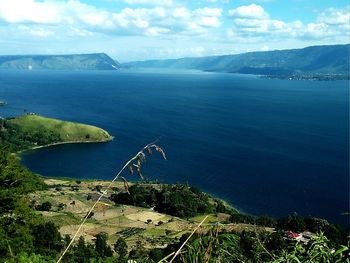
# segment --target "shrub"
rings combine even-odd
[[[50,211],[52,207],[52,204],[48,201],[45,202],[40,205],[37,205],[36,208],[36,210],[41,211]]]

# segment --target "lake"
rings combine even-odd
[[[4,71],[0,72],[0,98],[9,104],[0,108],[0,116],[10,116],[22,114],[25,110],[50,117],[96,125],[107,130],[117,138],[110,143],[64,145],[32,151],[23,155],[22,162],[33,171],[46,176],[81,178],[112,179],[121,166],[143,146],[161,136],[160,144],[168,154],[168,161],[164,161],[158,156],[149,157],[143,173],[150,179],[168,183],[179,182],[197,186],[215,196],[226,200],[243,212],[281,216],[293,213],[324,217],[336,223],[345,223],[348,219],[340,214],[349,211],[349,93],[347,81],[297,81],[262,79],[256,76],[192,71],[78,71],[74,72],[56,71]]]

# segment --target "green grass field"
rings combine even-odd
[[[93,126],[84,124],[76,123],[54,119],[32,114],[28,114],[9,120],[11,122],[20,126],[23,131],[43,130],[47,131],[51,131],[59,134],[62,142],[99,142],[108,141],[113,138],[108,132],[100,128]]]

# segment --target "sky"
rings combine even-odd
[[[298,48],[314,45],[344,44],[350,42],[350,7],[349,0],[183,0],[0,0],[0,55],[29,54],[64,54],[104,52],[120,62],[139,60],[190,57],[243,53],[243,52]]]

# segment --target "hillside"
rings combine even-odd
[[[120,67],[119,63],[114,60],[104,53],[96,53],[94,54],[87,54],[65,55],[18,55],[0,56],[0,69],[15,69],[30,70],[28,69],[37,70],[115,70]]]
[[[137,241],[141,242],[146,248],[159,247],[164,247],[164,245],[178,241],[183,234],[188,233],[205,217],[201,215],[189,218],[187,220],[167,214],[158,212],[148,207],[143,207],[130,205],[116,204],[109,198],[105,197],[96,207],[93,215],[87,222],[79,236],[83,236],[86,240],[91,242],[98,233],[104,232],[109,234],[108,244],[113,245],[120,235],[126,239],[130,249],[136,247]],[[41,211],[38,209],[37,213],[41,214],[45,217],[59,226],[59,230],[62,235],[73,235],[86,213],[100,195],[99,186],[103,189],[107,187],[110,182],[104,181],[82,181],[54,179],[44,179],[48,187],[45,191],[38,191],[29,195],[33,204],[39,205],[45,202],[50,202],[52,206],[49,211]],[[215,213],[215,208],[212,213],[204,223],[209,230],[213,222],[222,221],[227,221],[231,215],[224,213]],[[122,182],[113,182],[114,192],[124,192],[124,187]],[[250,225],[244,224],[239,224],[234,228],[237,230],[252,229]],[[148,185],[146,184],[142,187],[157,187],[161,189],[162,185]],[[232,224],[227,224],[224,229],[233,230]],[[217,200],[211,199],[211,202],[217,202]]]
[[[154,60],[130,62],[122,65],[125,67],[163,68],[172,68],[195,69],[207,71],[252,74],[270,75],[274,76],[278,75],[307,74],[330,74],[349,75],[349,50],[350,44],[346,45],[312,46],[301,49],[281,50],[258,52],[252,52],[234,55],[215,56],[195,58],[187,58],[164,60]]]
[[[27,114],[16,118],[0,119],[0,146],[5,147],[11,151],[14,152],[50,145],[69,143],[96,142],[105,142],[113,139],[113,137],[106,131],[97,127],[89,125],[76,123],[49,118],[48,118],[33,114]]]
[[[59,138],[59,142],[63,143],[70,142],[98,142],[111,140],[112,138],[107,131],[94,126],[84,124],[76,123],[54,119],[32,114],[28,114],[12,119],[10,119],[9,122],[16,125],[20,128],[22,132],[27,133],[34,131],[44,131],[42,132],[57,134]]]
[[[201,221],[201,226],[196,232],[183,251],[182,255],[175,262],[182,263],[205,262],[268,262],[272,263],[281,262],[287,262],[291,255],[303,262],[314,263],[326,258],[331,262],[344,262],[349,250],[343,246],[335,253],[331,252],[340,237],[337,229],[325,220],[316,218],[304,218],[297,216],[289,216],[278,220],[265,216],[257,217],[241,214],[209,195],[186,185],[172,185],[145,183],[130,183],[130,195],[126,194],[123,182],[113,182],[113,190],[103,197],[87,220],[78,235],[77,245],[71,248],[71,252],[67,258],[71,258],[72,262],[90,262],[90,256],[99,251],[97,240],[100,235],[104,236],[107,251],[109,246],[115,250],[114,258],[105,256],[103,262],[125,262],[129,259],[138,262],[144,262],[155,263],[173,254]],[[76,232],[81,222],[100,195],[109,185],[108,181],[61,179],[46,178],[44,181],[47,186],[45,190],[33,192],[27,195],[36,214],[41,215],[49,222],[54,223],[62,237],[73,236]],[[202,204],[201,197],[207,196],[206,204],[211,206],[211,211],[196,212],[191,216],[176,216],[170,210],[166,213],[160,211],[161,203],[151,206],[143,203],[149,199],[156,198],[158,194],[150,194],[149,190],[164,192],[171,200],[169,205],[175,205],[178,212],[188,209],[189,203]],[[117,248],[118,240],[124,242],[124,261],[121,260],[121,251]],[[286,236],[290,231],[284,230],[291,230],[296,232],[298,242]],[[313,245],[321,243],[323,248],[321,257],[319,249],[313,250]],[[83,256],[85,261],[74,261],[76,255]],[[193,194],[197,198],[188,202],[186,198]],[[301,252],[296,255],[294,250],[296,245]],[[308,261],[311,253],[315,256],[314,260]],[[326,235],[316,235],[317,231],[322,231]],[[180,193],[173,189],[186,190]],[[124,204],[131,200],[135,204]],[[79,253],[82,248],[86,253]],[[115,200],[116,195],[122,197]],[[171,197],[176,193],[176,199]],[[169,259],[161,262],[170,262]],[[114,261],[117,257],[120,261]]]

